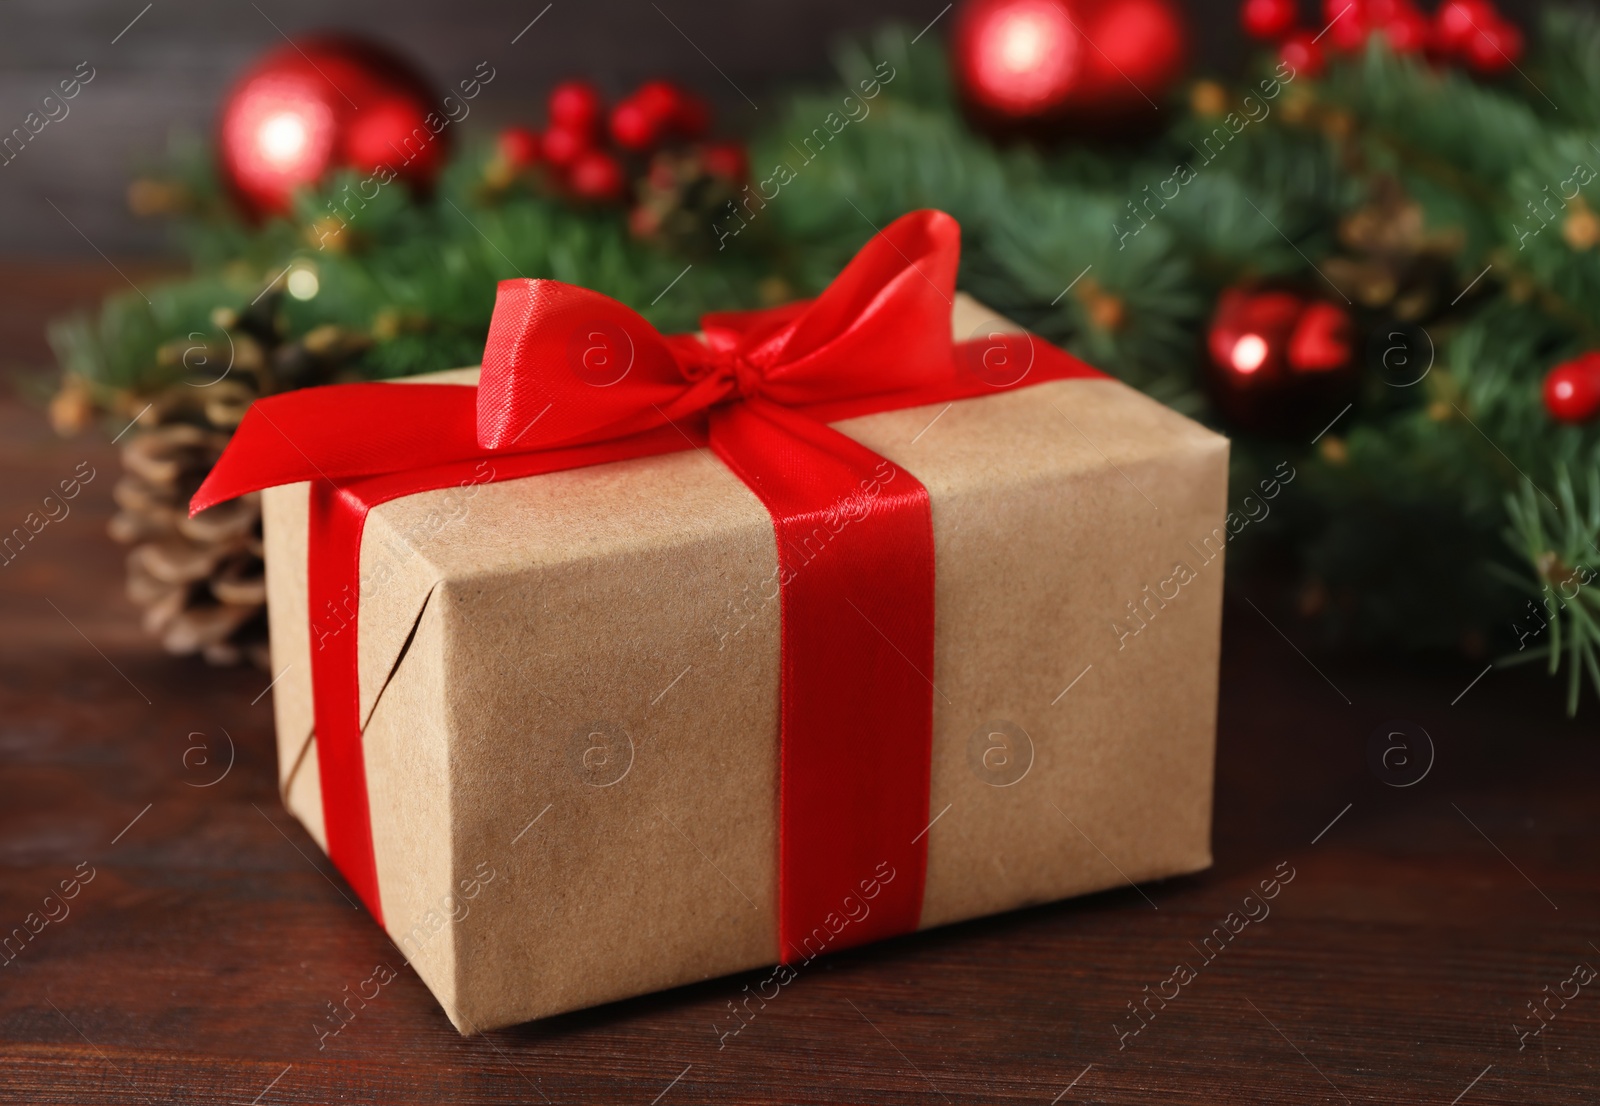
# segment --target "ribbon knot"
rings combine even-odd
[[[732,403],[746,402],[762,396],[766,389],[766,369],[753,360],[750,352],[742,343],[739,335],[720,328],[710,328],[700,335],[668,335],[664,340],[674,359],[682,380],[690,386],[675,404],[682,410],[707,410]]]
[[[733,400],[750,400],[759,396],[764,392],[765,380],[764,370],[754,365],[740,348],[719,348],[704,344],[697,361],[692,361],[685,365],[685,375],[691,380],[710,378],[717,389]]]
[[[764,375],[744,357],[735,352],[729,359],[732,366],[732,381],[735,393],[739,398],[748,400],[761,394],[764,381]]]

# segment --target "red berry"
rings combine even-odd
[[[1325,0],[1324,17],[1327,21],[1323,32],[1332,48],[1346,51],[1359,49],[1364,45],[1370,26],[1364,3],[1360,0]]]
[[[1513,67],[1521,55],[1523,44],[1521,30],[1514,25],[1497,18],[1493,23],[1481,26],[1467,39],[1462,51],[1467,64],[1480,74],[1494,75]]]
[[[674,120],[674,126],[678,133],[685,138],[694,139],[704,136],[710,128],[711,112],[709,106],[703,98],[685,93],[679,104]]]
[[[1245,0],[1240,11],[1241,22],[1247,34],[1260,40],[1279,40],[1293,28],[1298,13],[1296,0]]]
[[[640,106],[651,120],[661,126],[669,125],[675,118],[680,106],[686,95],[678,86],[669,81],[657,79],[645,82],[629,98]]]
[[[1489,27],[1498,21],[1498,16],[1492,5],[1485,0],[1445,0],[1434,15],[1434,35],[1438,47],[1446,52],[1461,53],[1480,27]]]
[[[747,178],[749,169],[747,152],[741,144],[729,142],[720,142],[706,145],[701,152],[701,159],[707,171],[711,174],[722,178],[732,184],[742,184]]]
[[[639,151],[648,149],[658,144],[662,136],[662,121],[651,114],[650,110],[635,97],[630,97],[617,105],[610,116],[610,131],[614,140],[625,149]]]
[[[545,159],[559,168],[570,167],[580,155],[593,148],[593,143],[588,134],[561,127],[551,127],[543,133],[541,144]]]
[[[568,178],[568,184],[573,194],[582,199],[600,202],[609,202],[621,199],[625,190],[625,179],[621,163],[611,154],[601,150],[588,150],[581,154],[572,166]]]
[[[1524,48],[1524,37],[1520,27],[1510,21],[1500,20],[1498,26],[1501,37],[1500,46],[1510,63],[1515,64],[1521,60]]]
[[[680,166],[678,157],[667,153],[657,153],[652,158],[647,168],[645,179],[650,189],[663,192],[675,188],[680,180]]]
[[[1325,58],[1320,44],[1316,42],[1311,32],[1302,30],[1294,32],[1285,40],[1280,48],[1280,60],[1289,66],[1296,76],[1303,75],[1313,78],[1321,74],[1325,65]]]
[[[654,126],[660,137],[670,133],[689,139],[700,138],[707,131],[710,119],[710,111],[705,101],[672,82],[660,79],[645,82],[628,99],[637,105]]]
[[[1432,36],[1432,27],[1427,18],[1419,11],[1408,6],[1401,9],[1377,30],[1384,35],[1393,51],[1401,54],[1418,53],[1429,46]]]
[[[343,138],[343,150],[350,167],[364,172],[386,166],[398,156],[409,161],[412,149],[427,157],[436,157],[443,143],[435,143],[425,123],[426,112],[401,97],[366,102],[350,120]]]
[[[660,228],[660,217],[656,212],[645,206],[641,205],[631,209],[628,215],[628,226],[631,234],[638,238],[645,239],[653,237]]]
[[[1543,388],[1544,404],[1551,417],[1559,421],[1574,423],[1586,422],[1600,412],[1600,354],[1590,352],[1558,365],[1547,374]]]
[[[1410,7],[1408,0],[1363,0],[1359,8],[1360,16],[1364,26],[1369,30],[1380,29]],[[1335,4],[1335,9],[1342,8],[1343,4]],[[1356,15],[1356,12],[1351,12],[1346,18]]]
[[[602,110],[602,101],[598,89],[590,82],[582,80],[567,80],[556,85],[549,94],[548,105],[549,124],[553,128],[561,128],[580,134],[592,136],[597,133]]]
[[[538,160],[540,149],[540,141],[537,133],[525,126],[509,126],[502,130],[498,139],[498,147],[500,155],[508,164],[517,169],[525,168]]]
[[[1359,23],[1364,23],[1365,17],[1363,0],[1323,0],[1322,9],[1322,17],[1325,25],[1330,24],[1337,19],[1352,19]]]

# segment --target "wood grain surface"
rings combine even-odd
[[[1578,965],[1600,966],[1600,819],[1594,715],[1569,723],[1540,675],[1460,660],[1413,666],[1389,659],[1305,657],[1235,590],[1226,614],[1214,868],[1207,873],[938,930],[819,960],[763,1006],[752,1000],[736,1035],[732,1010],[767,973],[728,978],[470,1039],[462,1039],[277,799],[266,675],[165,658],[141,633],[121,592],[121,555],[104,535],[117,463],[105,444],[54,439],[38,410],[10,397],[0,403],[0,533],[7,533],[85,461],[95,471],[65,517],[48,524],[0,574],[0,1102],[38,1103],[749,1103],[1439,1103],[1593,1103],[1600,1094],[1600,980],[1584,987]],[[41,362],[40,318],[120,281],[101,267],[61,273],[0,268],[0,344],[10,361]],[[1391,720],[1427,730],[1399,750]],[[1271,900],[1247,897],[1290,870]],[[329,1003],[354,1011],[333,1034]]]

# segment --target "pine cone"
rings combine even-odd
[[[144,610],[143,625],[174,655],[202,654],[212,664],[226,665],[248,660],[264,668],[268,666],[264,568],[259,495],[246,496],[189,518],[188,501],[215,463],[254,392],[249,386],[229,379],[207,389],[178,384],[154,400],[141,429],[122,446],[123,474],[112,492],[118,509],[108,528],[116,541],[132,546],[127,559],[129,599]]]
[[[1395,177],[1375,176],[1367,201],[1344,216],[1339,222],[1338,237],[1344,254],[1326,258],[1321,267],[1325,277],[1352,301],[1402,320],[1415,322],[1435,314],[1449,299],[1454,279],[1453,261],[1464,245],[1459,232],[1450,230],[1429,231],[1425,226],[1422,207],[1407,195]]]
[[[132,417],[136,424],[121,449],[124,473],[112,492],[119,511],[107,527],[113,539],[127,546],[127,594],[143,611],[145,628],[175,655],[201,654],[214,665],[233,665],[247,660],[265,669],[269,665],[260,502],[254,494],[212,508],[191,520],[187,503],[216,462],[251,403],[264,395],[332,380],[372,341],[366,334],[324,325],[292,341],[281,338],[275,295],[243,309],[216,308],[211,321],[223,337],[197,347],[194,335],[165,343],[156,352],[157,369],[185,375],[156,394],[108,387],[97,398],[122,421]],[[66,430],[77,422],[82,381],[68,377],[52,410]]]

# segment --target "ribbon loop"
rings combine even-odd
[[[479,382],[477,421],[479,444],[489,449],[544,448],[621,437],[698,413],[730,398],[762,396],[791,407],[903,389],[953,375],[949,320],[959,251],[959,229],[943,212],[921,211],[902,217],[871,240],[818,299],[774,311],[717,313],[704,318],[704,342],[685,336],[665,338],[635,311],[599,293],[549,280],[508,280],[500,283]]]

